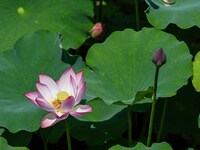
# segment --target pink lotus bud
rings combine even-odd
[[[163,65],[164,63],[165,65],[166,60],[166,56],[162,48],[159,48],[154,54],[152,58],[152,62],[155,63],[156,66],[159,67]]]
[[[97,22],[89,32],[91,37],[96,39],[100,38],[103,34],[104,25],[100,22],[98,22],[98,24]]]

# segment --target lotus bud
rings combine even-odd
[[[100,22],[98,22],[98,24],[97,22],[89,32],[91,37],[97,39],[101,38],[103,34],[104,25]]]
[[[166,60],[166,56],[162,48],[159,48],[153,55],[152,60],[153,64],[154,62],[156,66],[159,67],[163,65],[164,63],[165,65]]]

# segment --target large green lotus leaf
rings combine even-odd
[[[198,92],[200,92],[200,68],[199,70],[200,64],[200,52],[198,52],[195,57],[195,59],[193,63],[193,77],[192,81],[193,85]]]
[[[30,150],[28,148],[24,147],[13,147],[7,144],[7,141],[2,137],[0,137],[0,150]]]
[[[172,148],[168,143],[164,142],[160,143],[156,143],[152,144],[152,145],[151,147],[147,147],[143,144],[139,142],[135,147],[129,148],[118,145],[116,145],[110,148],[109,150],[173,150]]]
[[[17,40],[24,35],[35,32],[35,31],[43,29],[62,34],[63,36],[63,44],[62,44],[65,49],[72,48],[77,48],[84,42],[87,37],[88,32],[92,26],[92,22],[88,19],[93,16],[93,6],[91,0],[49,0],[51,1],[43,0],[45,1],[37,0],[11,0],[7,1],[3,0],[0,0],[0,21],[1,19],[0,26],[1,26],[0,31],[1,36],[0,39],[1,43],[0,48],[0,52],[11,48],[15,42]]]
[[[93,111],[91,112],[93,113],[88,113],[81,117],[77,118],[79,120],[84,121],[97,122],[109,120],[111,118],[116,114],[126,108],[126,106],[124,105],[120,105],[114,104],[108,105],[101,100],[100,99],[97,99],[90,101],[86,104],[92,106]]]
[[[193,1],[185,0],[171,0],[176,2],[175,3],[170,5],[165,4],[163,1],[164,0],[145,0],[149,7],[148,11],[146,13],[148,21],[155,27],[161,29],[165,29],[167,25],[171,24],[169,23],[175,24],[181,28],[184,29],[189,28],[196,25],[196,26],[200,27],[200,15],[199,17],[200,11],[200,1],[198,0],[191,0]]]
[[[61,60],[62,51],[59,47],[60,42],[57,34],[46,31],[41,31],[33,34],[34,35],[26,36],[19,40],[15,45],[14,51],[6,51],[0,54],[0,60],[0,115],[0,126],[4,127],[8,129],[12,132],[16,132],[20,130],[33,131],[37,130],[40,126],[40,122],[45,113],[44,111],[37,107],[28,100],[23,94],[32,91],[36,91],[35,82],[38,82],[38,74],[42,73],[48,75],[57,80],[64,70],[70,66],[65,64]]]
[[[139,32],[129,29],[122,31],[114,32],[105,42],[101,44],[97,44],[93,46],[89,49],[88,54],[86,58],[86,62],[93,70],[85,69],[85,78],[87,82],[87,89],[85,97],[89,99],[96,97],[102,98],[105,102],[109,104],[115,102],[120,101],[126,104],[133,103],[135,99],[135,95],[139,92],[143,91],[147,91],[149,87],[153,86],[154,77],[155,73],[155,66],[151,60],[152,56],[157,49],[161,47],[163,48],[167,56],[167,61],[165,65],[160,68],[158,84],[158,90],[157,97],[169,97],[175,95],[177,90],[187,83],[188,78],[192,75],[192,65],[191,56],[189,52],[188,48],[185,43],[177,40],[174,36],[159,30],[153,29],[145,28]]]

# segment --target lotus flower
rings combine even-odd
[[[36,87],[38,91],[26,93],[25,96],[33,103],[39,107],[45,110],[51,112],[45,116],[42,121],[41,126],[43,128],[49,127],[53,125],[62,120],[66,119],[69,115],[69,114],[75,117],[81,116],[88,112],[89,112],[93,111],[91,107],[87,105],[78,105],[78,103],[82,100],[86,86],[86,84],[83,80],[83,71],[79,72],[80,73],[75,74],[73,69],[69,67],[69,69],[65,71],[58,81],[55,82],[53,79],[48,76],[41,74],[39,76],[39,83],[36,83]]]

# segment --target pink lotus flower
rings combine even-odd
[[[80,73],[75,74],[73,69],[69,67],[69,69],[65,71],[58,81],[55,82],[53,79],[48,76],[41,74],[39,76],[40,83],[36,83],[37,92],[30,92],[25,94],[26,97],[33,103],[39,107],[47,111],[51,112],[44,117],[42,121],[41,126],[43,128],[49,127],[53,125],[62,120],[66,119],[69,115],[69,114],[75,117],[81,116],[88,112],[92,112],[92,108],[90,106],[86,105],[77,105],[81,100],[83,97],[86,86],[86,84],[83,80],[83,71],[79,72]]]

